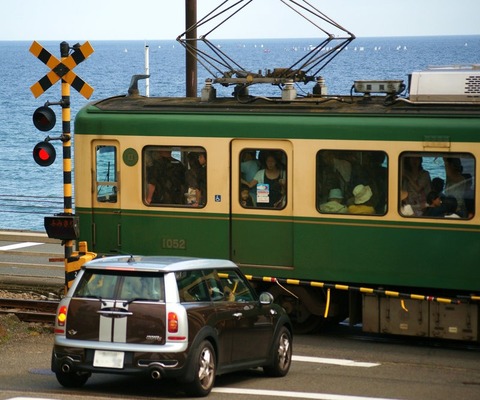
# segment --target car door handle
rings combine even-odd
[[[103,310],[99,310],[101,311],[97,311],[97,313],[105,317],[118,318],[134,315],[133,314],[132,312],[125,311],[121,311]]]
[[[239,312],[236,313],[235,314],[234,312],[233,317],[237,319],[241,319],[243,315],[243,313]]]

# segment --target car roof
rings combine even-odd
[[[218,268],[237,268],[237,265],[229,260],[219,259],[196,258],[172,256],[147,256],[132,255],[128,256],[120,256],[106,257],[93,260],[85,264],[82,268],[87,269],[122,270],[126,271],[165,272],[163,273],[191,270]]]

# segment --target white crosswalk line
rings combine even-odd
[[[343,366],[360,367],[364,367],[368,368],[377,366],[381,365],[379,363],[361,362],[345,359],[322,358],[318,357],[298,356],[292,355],[292,361],[308,362],[313,363],[318,363],[336,365]]]
[[[245,394],[255,396],[255,397],[260,396],[283,397],[307,399],[324,400],[396,400],[389,398],[383,398],[359,396],[329,394],[327,393],[316,393],[287,391],[271,390],[261,390],[241,388],[232,388],[224,387],[222,388],[213,388],[211,392],[230,394]]]
[[[14,250],[17,249],[39,245],[43,244],[45,243],[33,242],[21,242],[23,243],[19,243],[3,246],[0,247],[0,251]]]

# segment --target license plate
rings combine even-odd
[[[124,352],[106,351],[96,350],[94,355],[93,366],[96,367],[111,368],[115,368],[119,369],[123,368],[124,360]]]

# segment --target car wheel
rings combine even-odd
[[[86,373],[70,372],[67,373],[63,372],[56,372],[56,377],[58,382],[63,386],[67,388],[78,388],[83,386],[87,381],[91,375],[90,373]]]
[[[290,332],[286,327],[282,327],[279,332],[275,340],[274,344],[272,348],[273,353],[272,358],[273,360],[271,365],[264,367],[264,371],[266,375],[274,377],[280,377],[285,376],[288,372],[291,364],[292,356],[292,336]]]
[[[194,373],[194,377],[192,382],[187,383],[186,390],[189,395],[200,397],[207,396],[213,388],[216,372],[216,361],[215,352],[211,343],[205,340],[197,348],[192,358]]]

